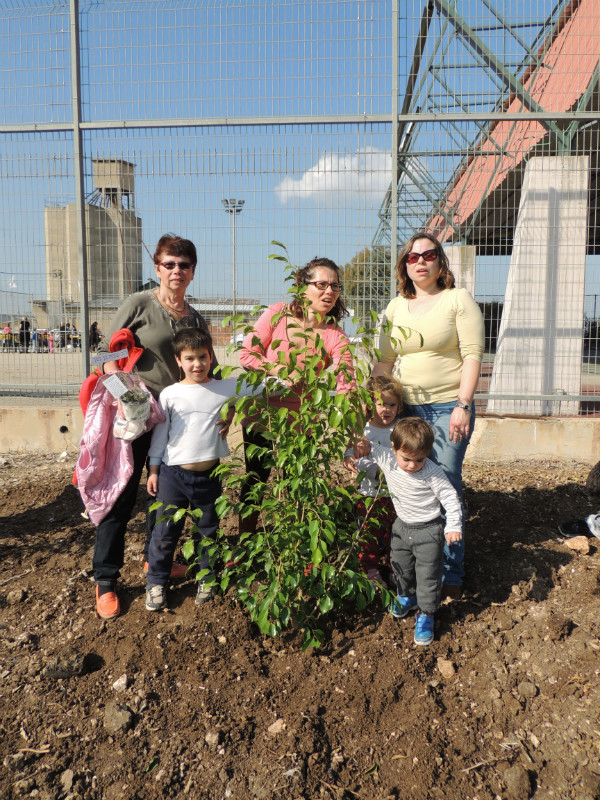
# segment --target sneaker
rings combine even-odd
[[[586,520],[589,530],[596,538],[600,539],[600,515],[593,515],[595,514],[587,516]]]
[[[118,597],[115,591],[110,590],[99,596],[99,586],[96,586],[96,612],[101,619],[109,620],[118,617],[120,613],[120,605]]]
[[[366,575],[369,580],[373,583],[383,588],[389,587],[377,568],[372,568],[367,571]]]
[[[148,583],[146,586],[146,599],[145,604],[146,610],[152,612],[161,610],[166,607],[166,592],[164,586],[155,584]]]
[[[198,584],[195,601],[198,606],[202,605],[214,597],[216,591],[214,586],[207,586],[207,582],[215,576],[207,576],[207,577],[199,581]]]
[[[416,618],[414,638],[415,645],[428,646],[434,639],[434,616],[419,612]]]
[[[573,538],[579,536],[589,536],[592,529],[589,521],[595,519],[596,515],[592,515],[586,519],[571,519],[563,522],[558,525],[558,532],[565,538]]]
[[[388,608],[393,617],[399,619],[406,617],[409,613],[417,608],[417,601],[415,596],[397,596]]]
[[[463,587],[459,585],[450,584],[442,583],[442,591],[441,598],[443,599],[458,600],[462,599],[463,593]]]
[[[170,574],[170,578],[185,578],[188,570],[188,566],[186,565],[175,562],[173,563]],[[147,574],[149,567],[147,560],[144,564],[144,570]]]

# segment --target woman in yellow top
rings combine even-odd
[[[399,294],[386,308],[383,318],[391,323],[391,329],[380,337],[381,361],[374,366],[373,374],[391,374],[396,360],[399,355],[399,377],[403,387],[404,415],[423,417],[434,427],[436,438],[430,458],[440,465],[462,500],[462,465],[475,421],[473,398],[478,383],[484,347],[484,325],[481,311],[467,290],[454,288],[455,280],[440,242],[429,233],[419,233],[412,236],[400,253],[396,266]],[[456,598],[462,595],[464,544],[464,535],[462,541],[445,546],[444,578],[444,595]]]

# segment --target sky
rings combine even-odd
[[[268,258],[274,240],[285,242],[294,265],[324,254],[342,265],[371,242],[379,222],[378,212],[391,178],[391,124],[387,121],[371,121],[373,116],[391,114],[392,67],[391,4],[388,0],[314,0],[279,2],[275,0],[150,0],[84,0],[80,3],[82,110],[83,123],[103,121],[105,128],[83,130],[86,194],[93,192],[91,158],[121,158],[135,164],[135,204],[149,253],[165,230],[180,233],[196,242],[200,260],[192,291],[202,297],[231,297],[233,282],[232,221],[222,208],[222,198],[245,199],[244,209],[236,220],[236,296],[273,303],[285,290],[281,266]],[[73,143],[70,131],[27,133],[7,130],[12,125],[69,123],[72,115],[68,4],[62,0],[0,0],[0,127],[0,181],[0,238],[4,258],[0,264],[0,314],[27,312],[33,299],[45,297],[45,249],[44,208],[74,202]],[[414,0],[400,2],[399,46],[400,102],[411,60],[423,3]],[[520,36],[532,38],[529,18],[543,19],[552,5],[550,0],[535,0],[526,11],[501,0],[495,3],[505,17],[520,24]],[[445,132],[440,125],[435,137],[422,145],[419,166],[440,181],[450,165],[441,154]],[[476,95],[482,109],[493,95],[493,82],[464,69],[457,71],[455,89],[463,97]],[[483,265],[478,291],[485,297],[502,296],[508,267],[505,260]],[[480,29],[492,19],[484,0],[457,0],[461,13]],[[497,27],[487,34],[490,44],[508,60],[518,60],[519,53]],[[356,116],[356,121],[303,124],[318,115]],[[136,127],[114,129],[112,123],[133,120]],[[144,276],[153,275],[151,259],[145,254]],[[442,33],[442,21],[434,21],[433,33]],[[188,119],[201,124],[182,125]]]

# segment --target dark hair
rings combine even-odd
[[[209,334],[202,331],[197,328],[183,328],[175,334],[173,341],[173,348],[175,355],[179,358],[184,350],[189,350],[208,349],[211,354],[213,353],[213,342],[212,338]]]
[[[380,396],[385,392],[392,393],[396,397],[398,404],[398,412],[400,412],[403,406],[402,393],[402,387],[400,382],[394,377],[386,375],[381,375],[377,376],[370,376],[366,384],[366,388],[373,402],[376,403],[376,395]]]
[[[406,259],[413,247],[416,241],[420,239],[427,239],[433,244],[436,251],[440,267],[440,273],[437,280],[437,285],[442,289],[449,289],[454,287],[455,283],[455,277],[450,269],[448,259],[438,239],[434,236],[426,232],[421,232],[413,235],[404,246],[398,257],[396,265],[396,275],[398,283],[399,293],[405,298],[411,299],[416,296],[415,288],[412,279],[408,278],[406,263]]]
[[[410,455],[415,456],[429,455],[434,442],[434,431],[431,425],[423,419],[419,417],[406,417],[398,421],[393,430],[391,436],[391,440],[394,451],[401,450]]]
[[[331,259],[318,257],[313,259],[303,267],[298,269],[295,273],[295,286],[301,286],[305,285],[314,278],[315,270],[319,268],[326,268],[335,272],[339,282],[340,280],[340,269]],[[349,313],[343,301],[340,293],[335,304],[328,315],[338,321]],[[299,319],[303,318],[304,314],[303,304],[299,298],[294,298],[290,304],[290,309],[293,315]]]
[[[197,254],[195,246],[190,240],[181,237],[175,234],[169,233],[163,235],[158,241],[153,259],[155,265],[160,263],[161,257],[164,254],[175,256],[186,256],[195,267],[197,263]]]

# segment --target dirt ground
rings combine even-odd
[[[228,595],[196,608],[192,581],[181,582],[171,590],[169,611],[152,615],[144,610],[142,505],[131,524],[120,592],[125,613],[107,625],[95,616],[90,568],[95,529],[80,516],[82,502],[70,482],[74,460],[57,461],[56,456],[0,457],[0,798],[147,800],[186,797],[213,800],[257,798],[353,800],[469,800],[545,798],[600,799],[600,541],[591,537],[589,553],[575,553],[557,533],[558,522],[594,511],[583,487],[589,466],[575,463],[515,462],[507,466],[472,464],[466,467],[468,589],[462,601],[443,604],[437,616],[435,644],[425,649],[413,645],[414,617],[397,622],[375,604],[365,612],[333,616],[327,626],[328,641],[322,649],[301,653],[298,632],[271,641],[262,636]]]

